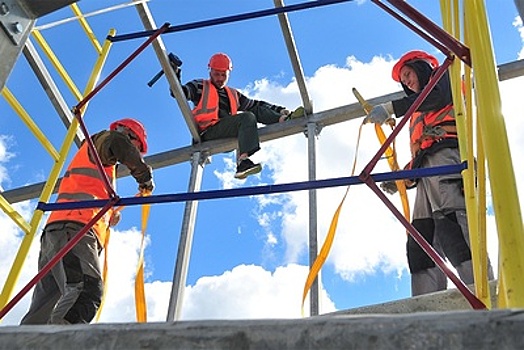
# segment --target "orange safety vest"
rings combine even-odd
[[[446,138],[457,138],[457,132],[455,122],[454,110],[452,105],[447,105],[447,106],[437,111],[431,112],[414,112],[410,120],[410,140],[411,152],[413,159],[417,155],[419,151],[431,147],[435,141],[436,142]]]
[[[60,184],[57,199],[57,203],[102,199],[108,199],[109,197],[102,179],[96,164],[90,161],[88,154],[88,144],[84,143],[72,160]],[[82,208],[84,209],[62,210],[58,210],[52,211],[47,222],[48,223],[59,221],[73,221],[87,224],[100,210],[100,208]],[[99,242],[103,245],[105,241],[110,217],[114,209],[111,209],[96,223],[92,227],[98,238]],[[104,166],[104,170],[114,187],[114,183],[116,166]]]
[[[200,131],[202,131],[215,124],[219,121],[219,96],[216,87],[212,84],[210,80],[203,80],[203,86],[202,95],[198,104],[193,110],[192,113]],[[239,102],[236,90],[226,87],[225,87],[229,100],[231,108],[231,115],[237,114],[238,106]]]

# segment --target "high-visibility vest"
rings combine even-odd
[[[59,203],[90,200],[105,199],[109,198],[107,191],[96,164],[90,161],[88,153],[88,146],[85,142],[74,157],[61,181],[58,192],[57,201]],[[58,221],[73,221],[87,224],[100,210],[100,208],[81,208],[83,209],[61,210],[56,210],[51,213],[47,222],[47,224]],[[96,234],[100,243],[104,244],[106,236],[106,232],[109,226],[109,220],[113,211],[111,208],[92,228]],[[114,187],[116,165],[104,167],[104,170]]]
[[[457,132],[453,106],[450,104],[437,111],[427,112],[414,112],[410,120],[410,140],[412,157],[416,157],[419,151],[430,147],[435,142],[448,138],[457,138]]]
[[[202,131],[215,124],[219,121],[219,95],[217,90],[210,80],[203,80],[203,86],[202,95],[198,104],[193,110],[192,113],[200,131]],[[231,115],[237,114],[238,106],[238,96],[237,91],[226,86],[225,88],[228,96],[231,109]]]

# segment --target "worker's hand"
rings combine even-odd
[[[398,190],[397,186],[395,181],[385,181],[381,183],[380,184],[380,188],[385,192],[391,195],[395,194]]]
[[[109,225],[110,227],[114,227],[120,222],[121,218],[121,212],[118,210],[114,210],[109,220]]]
[[[383,124],[393,113],[393,107],[391,102],[387,102],[387,103],[377,105],[370,111],[364,120],[364,123],[368,123]]]
[[[280,110],[280,115],[279,122],[285,122],[283,121],[287,120],[288,115],[291,113],[288,109],[284,108]]]
[[[140,193],[143,194],[150,192],[149,193],[153,191],[155,186],[154,185],[153,179],[150,179],[150,180],[146,182],[140,183],[138,188]]]
[[[280,113],[281,115],[286,116],[290,114],[291,113],[288,109],[284,108],[280,111]]]

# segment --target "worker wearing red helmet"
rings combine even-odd
[[[237,162],[237,170],[235,174],[235,178],[244,180],[247,176],[261,172],[261,165],[253,162],[248,158],[260,149],[260,144],[257,123],[261,123],[266,125],[281,122],[286,120],[304,116],[304,110],[301,106],[292,113],[284,107],[271,104],[267,102],[248,98],[237,90],[226,86],[230,73],[233,68],[231,59],[225,53],[217,53],[212,55],[208,63],[209,73],[209,79],[195,79],[182,86],[186,98],[194,104],[192,112],[203,141],[234,137],[238,139]]]
[[[116,225],[120,219],[120,212],[110,209],[57,264],[52,270],[39,281],[35,287],[29,310],[22,320],[20,324],[66,324],[89,323],[95,315],[101,303],[103,281],[101,275],[99,256],[105,245],[109,228]],[[143,125],[135,119],[125,118],[111,123],[110,130],[105,130],[90,136],[103,166],[105,174],[115,187],[117,163],[125,164],[137,182],[140,193],[151,192],[154,188],[151,167],[144,162],[142,156],[147,150],[147,136]],[[57,197],[59,203],[110,198],[104,182],[85,141],[73,158],[59,185]],[[51,212],[42,234],[41,247],[38,264],[40,270],[99,212],[101,208],[85,208],[83,209],[59,210]]]
[[[416,186],[417,190],[413,212],[413,225],[424,238],[445,258],[454,266],[464,283],[470,284],[474,282],[465,203],[461,174],[450,174],[416,179],[411,187]],[[410,119],[410,142],[412,158],[407,169],[423,168],[459,164],[461,160],[458,147],[457,134],[449,76],[447,71]],[[375,106],[364,121],[382,124],[393,114],[397,117],[402,117],[418,97],[431,78],[439,64],[435,57],[423,51],[415,50],[404,54],[393,67],[392,78],[402,84],[406,97]],[[443,273],[413,239],[410,235],[407,244],[407,255],[411,276],[412,296],[447,289],[447,279]],[[382,189],[391,194],[396,192],[396,184],[389,182],[381,184]],[[493,272],[489,264],[489,278],[493,280]]]

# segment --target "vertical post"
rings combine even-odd
[[[493,203],[499,240],[500,265],[504,268],[499,272],[507,288],[499,293],[506,293],[507,306],[511,308],[524,307],[524,282],[522,278],[522,272],[524,268],[524,230],[520,205],[504,118],[501,112],[501,101],[497,78],[497,73],[484,1],[478,0],[464,1],[465,20],[467,33],[471,40],[471,51],[472,65],[475,71],[474,80],[478,120],[486,155],[488,172],[492,191]]]
[[[315,189],[308,190],[309,198],[309,267],[311,269],[316,259],[318,251],[317,240],[317,194]],[[317,133],[317,125],[313,122],[307,122],[307,129],[308,151],[308,180],[312,181],[316,180],[316,144],[315,140]],[[315,316],[319,314],[319,282],[321,274],[319,270],[317,277],[313,283],[310,290],[310,316]]]
[[[186,281],[194,233],[195,222],[198,205],[198,201],[187,201],[185,207],[176,261],[174,273],[172,289],[168,308],[168,312],[166,321],[171,322],[180,318],[184,291]],[[195,152],[192,156],[191,171],[188,192],[198,192],[201,187],[202,177],[204,164],[201,160],[201,152]]]

